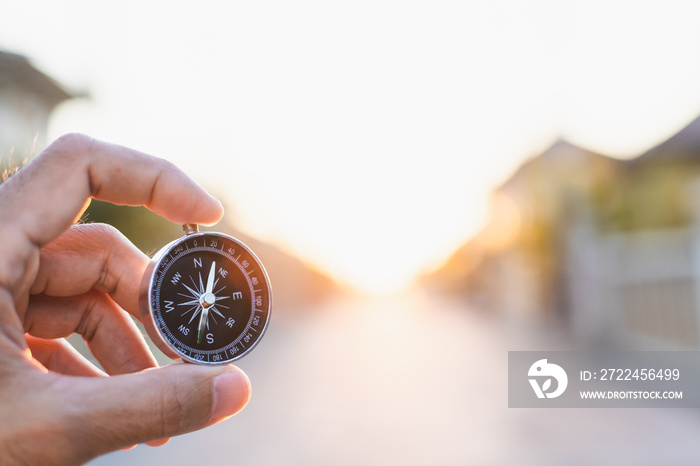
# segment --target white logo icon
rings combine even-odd
[[[566,389],[568,382],[568,378],[566,373],[563,368],[558,365],[547,362],[547,359],[542,359],[535,362],[530,368],[528,372],[528,377],[536,377],[528,379],[538,398],[555,398],[561,395]],[[552,384],[552,379],[555,379],[557,383],[555,390],[548,392]],[[537,378],[544,379],[542,385],[539,384]]]

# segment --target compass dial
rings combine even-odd
[[[222,364],[229,363],[243,356],[255,346],[262,336],[268,324],[271,304],[271,291],[268,277],[262,264],[251,250],[241,242],[232,237],[219,233],[206,232],[190,234],[168,245],[156,255],[145,275],[145,282],[148,286],[147,293],[142,293],[142,300],[148,303],[142,306],[144,324],[152,338],[165,353],[172,357],[179,357],[191,362],[206,364]]]

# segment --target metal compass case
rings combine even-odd
[[[162,248],[151,261],[144,275],[140,295],[141,311],[144,325],[151,339],[169,357],[206,365],[231,363],[251,351],[263,336],[269,321],[272,300],[269,278],[261,262],[247,246],[231,236],[214,232],[198,232],[197,225],[188,224],[183,226],[186,234]]]

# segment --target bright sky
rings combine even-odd
[[[125,2],[23,0],[1,7],[0,48],[23,54],[69,88],[89,90],[92,99],[66,103],[54,114],[49,139],[68,131],[80,131],[171,159],[230,206],[227,218],[240,228],[284,247],[351,284],[374,292],[402,287],[419,271],[436,266],[484,224],[489,190],[505,179],[524,158],[538,153],[561,134],[572,142],[617,156],[632,156],[663,140],[700,113],[700,4],[695,2],[593,1],[566,2],[428,1],[322,1],[186,2],[141,0]]]

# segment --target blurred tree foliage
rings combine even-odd
[[[691,201],[693,184],[698,178],[700,169],[696,164],[686,163],[650,163],[648,164],[625,167],[622,174],[595,193],[593,201],[598,227],[601,231],[631,231],[687,227],[695,221],[694,207]]]
[[[183,234],[181,225],[173,224],[143,207],[120,206],[100,201],[93,200],[83,217],[84,223],[104,223],[112,225],[120,231],[136,246],[147,255],[151,256],[165,245]]]

